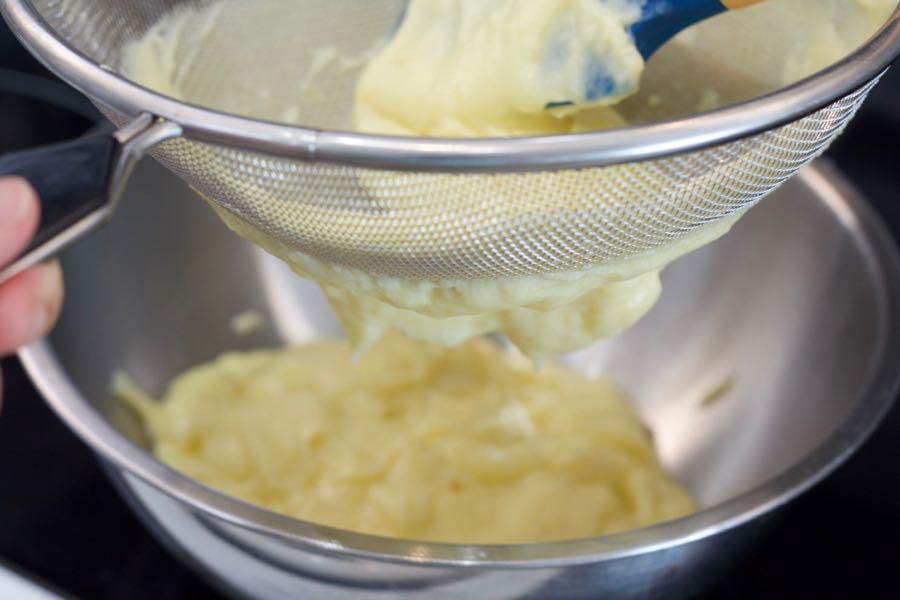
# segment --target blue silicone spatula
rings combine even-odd
[[[681,31],[699,22],[724,12],[744,8],[758,3],[764,0],[643,0],[640,19],[629,28],[637,49],[644,59],[648,59],[662,46]],[[575,104],[583,102],[602,102],[604,98],[619,97],[632,90],[619,89],[607,76],[589,77],[584,100],[576,101],[553,102],[550,106],[555,107]],[[594,71],[601,74],[605,72],[603,64],[592,65]]]
[[[638,50],[645,59],[649,59],[658,49],[681,31],[701,21],[726,11],[744,8],[758,3],[764,0],[644,0],[640,20],[631,26],[630,30]]]

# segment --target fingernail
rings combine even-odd
[[[43,336],[50,328],[60,307],[62,300],[61,269],[57,262],[40,265],[39,299],[33,315],[32,329],[33,337]]]
[[[4,220],[8,219],[9,223],[13,224],[24,219],[30,212],[32,200],[32,194],[29,186],[23,179],[16,177],[10,177],[8,178],[0,178],[0,215],[4,215]]]

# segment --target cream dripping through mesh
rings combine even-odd
[[[660,293],[659,271],[677,257],[722,236],[742,213],[816,156],[843,127],[865,95],[865,89],[793,123],[733,142],[664,158],[599,167],[489,173],[489,161],[469,172],[381,169],[298,160],[183,139],[169,140],[155,150],[156,156],[194,186],[232,229],[289,262],[298,273],[321,283],[352,341],[361,351],[391,329],[425,340],[451,345],[484,333],[500,332],[534,359],[577,349],[631,325],[652,307]],[[528,61],[546,28],[527,36],[503,34],[559,19],[560,11],[582,11],[611,22],[609,46],[622,54],[625,76],[639,77],[644,65],[622,33],[634,16],[631,1],[470,1],[363,3],[277,0],[221,1],[177,6],[126,47],[120,60],[123,74],[146,87],[188,103],[240,115],[296,125],[379,134],[446,138],[449,148],[457,138],[509,136],[533,144],[537,136],[574,135],[699,112],[778,89],[840,59],[870,36],[888,17],[896,1],[771,0],[738,13],[723,15],[685,32],[656,55],[645,68],[638,93],[615,104],[552,113],[543,108],[541,92],[573,83],[556,73],[544,81]],[[449,36],[458,42],[448,53]]]

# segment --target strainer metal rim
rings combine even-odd
[[[96,101],[123,114],[135,117],[147,112],[180,125],[186,138],[291,158],[372,168],[411,171],[484,172],[538,171],[602,166],[659,158],[721,144],[778,127],[805,116],[861,88],[881,74],[900,53],[900,5],[877,34],[844,59],[806,79],[775,92],[734,105],[695,115],[611,130],[570,135],[493,139],[429,139],[372,135],[341,131],[312,129],[233,115],[174,100],[131,82],[70,47],[42,18],[29,0],[0,0],[0,12],[21,42],[51,71]]]
[[[867,384],[860,390],[860,401],[834,432],[808,454],[780,474],[731,499],[682,518],[641,529],[611,535],[574,540],[513,545],[470,545],[409,541],[351,532],[288,517],[236,499],[206,486],[160,462],[114,429],[78,390],[47,340],[35,343],[18,353],[29,376],[56,414],[104,460],[184,503],[203,523],[225,537],[230,535],[211,518],[314,551],[372,558],[397,564],[499,566],[506,568],[553,567],[616,559],[680,546],[741,526],[782,506],[832,472],[864,442],[889,410],[900,387],[900,372],[894,367],[900,360],[900,336],[890,335],[900,315],[900,252],[889,231],[854,188],[822,161],[797,176],[818,192],[831,211],[846,224],[849,236],[860,246],[879,289],[879,302],[886,324],[881,332],[879,361],[872,367]]]

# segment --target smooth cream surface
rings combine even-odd
[[[177,377],[161,401],[153,400],[120,378],[117,387],[120,394],[143,418],[160,459],[199,481],[242,499],[294,517],[344,529],[398,538],[459,543],[518,543],[586,537],[626,530],[680,517],[695,510],[692,499],[661,468],[647,431],[613,384],[589,379],[550,363],[536,373],[528,362],[485,340],[472,340],[453,349],[426,344],[395,334],[385,338],[357,364],[351,364],[351,349],[347,341],[321,340],[300,348],[228,354]]]
[[[398,31],[385,45],[341,60],[331,46],[305,52],[306,73],[291,80],[289,67],[305,63],[293,49],[301,46],[308,19],[292,0],[262,0],[252,3],[223,0],[173,12],[127,50],[122,65],[127,76],[169,95],[239,114],[303,123],[302,98],[330,86],[317,86],[315,77],[332,77],[336,71],[359,69],[352,122],[363,131],[424,136],[470,136],[576,132],[704,109],[782,86],[838,60],[874,32],[896,4],[895,0],[773,0],[711,20],[679,37],[650,62],[641,93],[614,107],[588,107],[581,111],[543,110],[546,103],[584,89],[586,63],[590,54],[605,51],[621,69],[615,71],[622,82],[638,76],[643,65],[623,31],[634,15],[634,2],[622,0],[413,0]],[[375,275],[326,262],[288,247],[223,210],[218,211],[231,228],[289,262],[299,274],[321,282],[353,342],[362,349],[393,328],[420,339],[449,344],[489,331],[501,332],[534,358],[576,349],[631,325],[651,307],[659,294],[658,271],[677,257],[727,232],[734,218],[701,229],[691,238],[630,259],[603,263],[590,270],[523,277],[473,280],[407,279]],[[358,182],[376,201],[386,186],[376,187],[363,171]],[[514,210],[516,200],[498,193],[497,200]],[[559,39],[565,44],[564,51],[548,51]],[[555,57],[561,68],[549,68]]]

